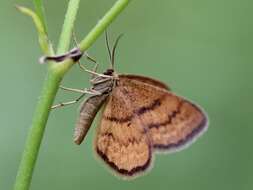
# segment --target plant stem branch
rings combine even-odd
[[[38,14],[33,11],[32,10],[25,7],[20,6],[16,6],[16,7],[20,12],[29,16],[33,19],[35,26],[37,30],[39,43],[43,53],[46,55],[53,55],[54,53],[52,46],[48,38],[47,31],[46,33],[46,28],[45,28],[43,23],[41,19],[38,15]]]
[[[25,147],[20,165],[17,176],[14,188],[16,190],[28,190],[30,186],[33,172],[36,161],[48,118],[50,113],[53,102],[62,79],[64,75],[71,67],[75,63],[70,59],[69,59],[59,63],[50,62],[48,66],[48,73],[45,81],[43,87],[36,109],[33,119],[32,125],[28,135]],[[130,0],[118,0],[114,5],[100,21],[83,40],[80,45],[80,49],[84,51],[91,46],[103,31],[116,17],[126,6]],[[69,19],[66,15],[63,29],[62,36],[59,43],[64,45],[59,45],[59,51],[65,51],[68,47],[71,36],[70,34],[73,28],[73,23],[75,19],[70,17]],[[80,0],[70,0],[73,4],[70,3],[69,4],[68,8],[75,7],[71,15],[76,15],[75,11],[77,10],[78,5],[73,5]]]
[[[106,28],[119,14],[125,7],[129,4],[130,0],[118,0],[113,6],[105,15],[97,24],[88,34],[81,42],[79,45],[81,51],[84,51],[91,46],[93,42],[97,39]]]
[[[61,54],[66,52],[68,50],[71,40],[73,28],[74,28],[74,24],[77,12],[79,5],[80,0],[70,0],[69,3],[68,9],[65,16],[65,20],[63,25],[62,30],[60,37],[59,44],[57,51],[57,54]]]
[[[40,19],[43,25],[43,28],[44,26],[46,32],[47,32],[46,21],[44,14],[44,11],[43,0],[33,0],[33,5],[34,3],[36,13]]]

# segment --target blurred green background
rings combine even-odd
[[[207,112],[210,118],[209,130],[192,146],[184,151],[173,154],[156,156],[153,169],[148,174],[133,181],[122,181],[111,175],[104,166],[94,158],[92,147],[95,125],[92,128],[84,142],[81,146],[76,146],[71,139],[77,115],[78,105],[71,106],[53,111],[50,116],[36,166],[31,188],[35,190],[54,189],[69,190],[98,189],[165,190],[169,189],[178,190],[211,190],[215,189],[232,190],[249,190],[253,188],[252,112],[253,80],[253,28],[252,24],[253,12],[253,0],[159,0],[155,1],[139,0],[133,0],[126,9],[109,28],[109,33],[112,41],[120,32],[125,34],[119,45],[116,58],[116,68],[119,73],[132,73],[150,76],[168,83],[176,93],[180,94],[200,104]],[[0,73],[1,99],[0,116],[1,120],[0,145],[0,190],[12,189],[28,130],[45,75],[46,65],[39,65],[37,60],[42,55],[37,42],[37,35],[31,20],[17,12],[13,5],[18,4],[32,6],[31,1],[24,1],[2,0],[0,4],[0,38],[1,66]],[[115,0],[82,0],[76,24],[76,33],[80,41],[94,25],[113,4]],[[45,6],[50,37],[55,44],[57,42],[68,0],[54,1],[45,0]],[[64,79],[63,84],[70,87],[79,88],[88,87],[88,76],[77,67],[73,67]],[[109,66],[103,35],[89,50],[89,53],[101,63],[100,72]],[[71,100],[77,95],[60,91],[55,102]]]

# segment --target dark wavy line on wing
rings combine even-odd
[[[129,116],[122,118],[113,117],[109,116],[103,116],[103,119],[105,119],[113,122],[122,123],[128,122],[132,120],[135,115],[140,116],[149,111],[156,109],[156,108],[161,106],[161,104],[162,100],[166,97],[164,96],[163,96],[159,98],[154,100],[150,105],[141,107],[139,109],[135,110],[133,114]]]

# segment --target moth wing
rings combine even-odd
[[[135,80],[143,83],[149,84],[153,86],[154,86],[168,90],[170,90],[170,87],[166,84],[160,81],[149,77],[137,75],[129,74],[123,74],[119,76],[122,78],[126,78],[131,80]]]
[[[123,75],[120,78],[120,86],[124,86],[125,89],[129,89],[125,93],[128,97],[134,110],[133,111],[138,117],[142,124],[148,132],[151,143],[156,150],[166,150],[171,151],[178,150],[189,144],[207,129],[208,121],[207,116],[201,108],[189,101],[172,93],[164,88],[161,88],[161,82],[155,84],[155,80],[148,82],[135,78],[133,81],[131,77]]]
[[[141,125],[140,121],[133,117],[133,110],[127,103],[126,97],[120,93],[120,90],[117,86],[113,91],[111,95],[108,99],[104,106],[100,123],[97,130],[94,146],[95,144],[95,150],[99,157],[111,168],[115,171],[122,176],[129,177],[134,176],[146,170],[150,166],[151,158],[151,146],[145,130]]]

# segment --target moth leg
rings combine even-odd
[[[83,89],[78,89],[70,88],[62,86],[60,86],[61,89],[66,91],[75,92],[83,94],[84,93],[88,93],[88,90],[86,88],[82,90]]]
[[[78,92],[82,92],[82,94],[76,99],[72,101],[65,102],[57,104],[52,106],[51,109],[53,109],[63,107],[69,105],[75,104],[76,103],[80,100],[87,94],[89,94],[93,96],[100,95],[101,95],[101,93],[95,90],[90,89],[86,90],[73,89],[64,87],[60,87],[63,89],[69,91]]]
[[[75,100],[61,103],[55,105],[50,108],[53,109],[63,107],[69,105],[75,104],[76,103],[86,95],[86,93],[84,93]]]
[[[90,73],[91,74],[92,74],[91,78],[92,76],[92,80],[95,76],[98,76],[106,78],[110,78],[112,77],[107,75],[101,74],[96,72],[97,66],[99,64],[95,65],[94,69],[95,71],[90,70],[85,68],[79,61],[78,63],[79,67],[86,72]]]
[[[93,70],[86,69],[86,67],[81,64],[79,60],[78,63],[78,64],[80,68],[86,72],[90,73],[91,75],[91,80],[95,78],[97,76],[108,78],[111,78],[111,76],[106,75],[98,73],[97,74],[97,69],[99,64],[98,63],[95,59],[90,56],[89,55],[87,52],[84,52],[85,57],[90,61],[94,63],[95,63],[95,65],[93,69]]]
[[[96,72],[98,65],[98,64],[94,59],[90,57],[89,56],[87,53],[88,52],[85,52],[85,56],[90,60],[91,60],[95,61],[96,64],[95,65],[93,69],[94,70],[90,70],[88,69],[79,62],[81,61],[78,61],[78,64],[80,68],[86,72],[90,73],[91,74],[91,78],[93,79],[97,76],[103,77],[106,78],[110,78],[112,77],[107,75],[101,74]]]
[[[98,64],[96,60],[94,59],[96,58],[91,57],[87,52],[86,50],[84,53],[84,54],[87,59],[88,60],[92,62],[96,65]]]
[[[98,65],[97,61],[86,52],[88,51],[85,51],[84,54],[87,60],[92,61],[90,62],[95,63],[95,65],[93,69],[94,70],[90,70],[86,68],[86,67],[82,65],[80,61],[78,61],[78,64],[81,69],[93,75],[91,75],[92,80],[96,75],[100,76],[100,74],[96,72]],[[74,42],[77,47],[78,45],[77,39],[75,33],[75,32],[72,33]]]
[[[88,60],[92,62],[93,63],[95,63],[95,65],[93,69],[94,70],[90,70],[88,69],[79,62],[81,61],[78,61],[78,64],[81,69],[87,72],[92,74],[96,73],[96,72],[98,65],[97,61],[95,59],[88,55],[88,54],[85,50],[84,54],[87,59]]]
[[[101,83],[108,81],[112,80],[111,79],[111,75],[110,77],[106,78],[99,79],[99,80],[96,78],[95,78],[91,80],[90,81],[91,84],[93,85]]]
[[[91,95],[101,95],[101,92],[93,89],[88,89],[86,88],[82,90],[83,89],[78,89],[70,88],[62,86],[59,87],[63,90],[64,90],[72,92],[75,92],[83,94],[83,93]]]

